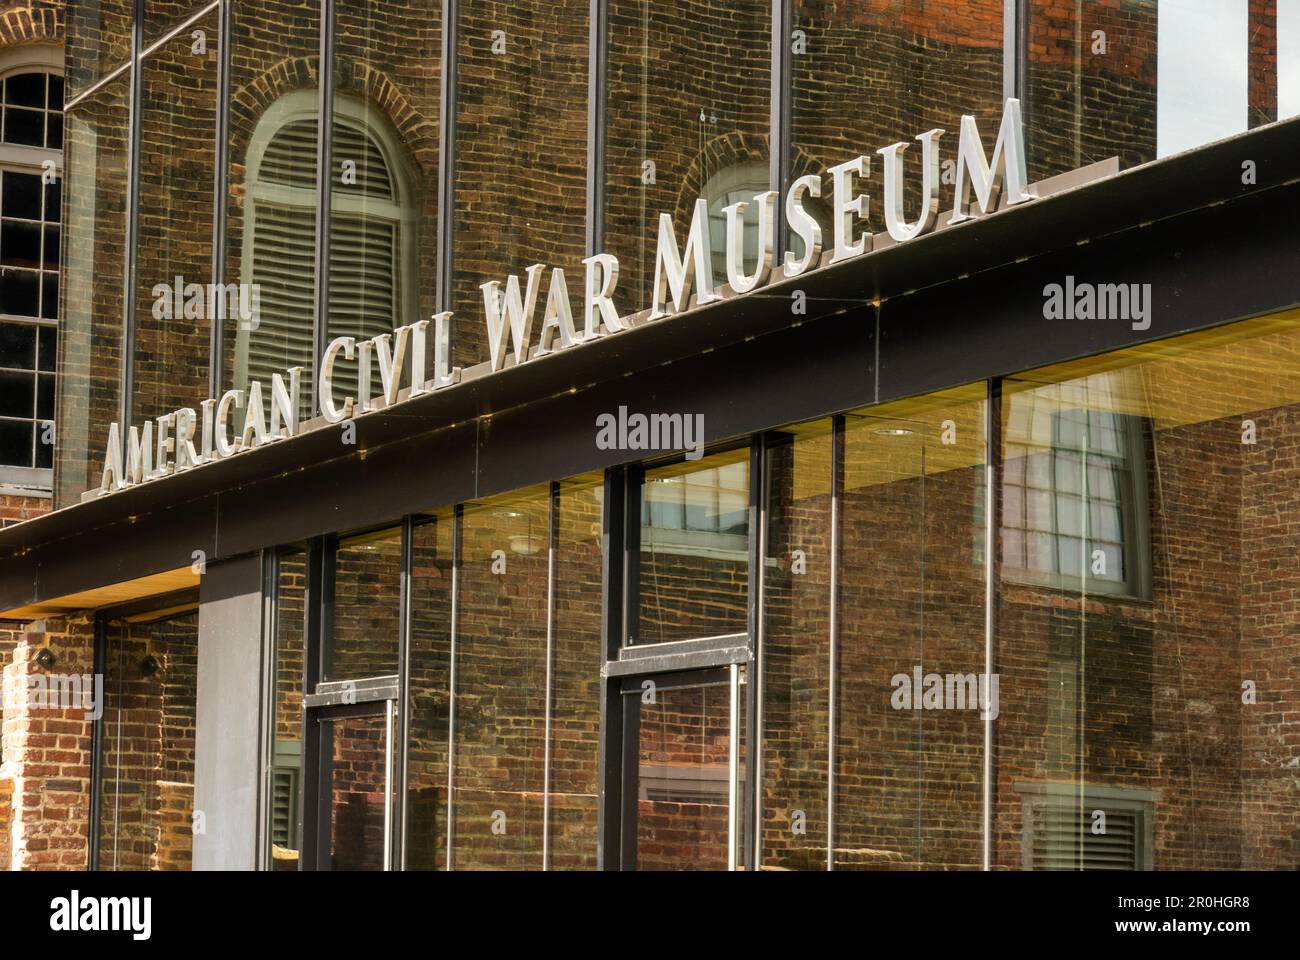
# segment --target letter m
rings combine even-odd
[[[664,301],[671,292],[673,312],[680,312],[687,302],[693,281],[697,291],[697,303],[702,304],[718,299],[713,292],[711,258],[708,229],[708,205],[704,199],[696,199],[685,250],[679,254],[671,217],[668,213],[660,213],[650,320],[665,316]]]
[[[949,223],[959,223],[971,218],[968,212],[970,189],[974,189],[981,214],[995,209],[1004,187],[1008,206],[1034,198],[1027,192],[1027,178],[1020,104],[1016,98],[1007,98],[991,162],[986,159],[974,115],[964,115],[961,120],[956,171],[954,207]]]
[[[527,268],[526,292],[521,300],[518,275],[508,275],[505,293],[501,293],[499,280],[482,284],[490,351],[491,368],[494,372],[502,368],[506,350],[505,328],[508,320],[517,365],[527,361],[533,322],[541,275],[545,268],[544,264],[535,264]]]

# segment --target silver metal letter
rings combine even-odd
[[[759,242],[758,261],[753,275],[746,275],[744,271],[744,214],[749,204],[743,200],[726,207],[726,258],[728,283],[736,294],[745,294],[766,282],[774,265],[775,235],[775,205],[779,195],[777,191],[768,191],[756,195],[753,202],[759,204],[758,231]]]
[[[518,275],[508,275],[504,296],[500,293],[500,281],[490,281],[479,286],[483,293],[489,340],[491,367],[494,372],[502,368],[506,351],[505,326],[509,324],[516,366],[526,361],[531,340],[531,332],[540,284],[540,276],[546,267],[542,264],[534,264],[526,269],[527,278],[526,289],[521,301]]]
[[[242,406],[244,394],[242,390],[233,389],[225,392],[218,403],[216,410],[215,437],[217,458],[223,459],[232,456],[242,448],[242,440],[238,437],[231,443],[228,438],[228,428],[227,424],[230,414],[231,406]]]
[[[922,212],[915,223],[909,224],[905,220],[903,198],[903,167],[902,154],[910,144],[899,142],[877,151],[884,159],[883,173],[884,187],[883,198],[885,222],[890,236],[896,241],[905,242],[930,231],[936,223],[939,205],[940,164],[937,141],[944,133],[944,129],[934,128],[916,137],[922,144]]]
[[[584,302],[584,332],[581,339],[585,342],[596,338],[604,332],[611,334],[619,333],[625,329],[612,298],[619,276],[619,262],[615,256],[603,253],[582,260],[585,267]]]
[[[836,263],[862,254],[871,235],[869,231],[865,231],[857,240],[852,240],[855,219],[865,219],[868,214],[868,198],[864,195],[852,197],[853,177],[866,178],[870,172],[870,159],[865,156],[858,156],[852,160],[828,169],[832,178],[833,196],[833,250],[831,262]]]
[[[817,199],[821,194],[821,178],[817,175],[806,175],[795,180],[790,187],[786,200],[786,219],[792,231],[802,239],[804,246],[804,256],[797,259],[792,251],[786,251],[783,267],[784,276],[788,278],[798,275],[817,263],[822,250],[822,238],[819,224],[802,206],[801,197],[804,192]]]
[[[707,201],[698,198],[695,203],[685,249],[679,257],[671,216],[666,213],[660,213],[650,320],[656,320],[668,314],[663,304],[670,291],[672,296],[672,312],[680,312],[688,302],[693,280],[698,306],[719,299],[714,292],[709,241]]]
[[[336,423],[348,418],[353,414],[353,399],[349,397],[345,398],[343,411],[339,411],[334,404],[332,389],[333,367],[339,352],[343,351],[346,359],[353,360],[356,340],[351,337],[338,337],[331,341],[326,350],[321,364],[320,381],[320,412],[327,422]]]
[[[1028,185],[1020,104],[1016,98],[1007,98],[991,162],[986,159],[974,116],[962,116],[956,165],[954,209],[949,222],[955,224],[969,219],[969,191],[973,187],[981,213],[988,213],[995,208],[1005,186],[1006,201],[1009,206],[1034,199],[1027,191]]]

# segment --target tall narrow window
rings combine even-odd
[[[60,241],[60,183],[63,137],[63,78],[56,65],[22,63],[0,74],[0,492],[48,492],[52,486],[54,407]]]

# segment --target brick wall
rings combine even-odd
[[[3,719],[3,762],[0,766],[0,779],[8,779],[12,786],[7,869],[85,869],[89,820],[91,727],[84,704],[48,710],[25,698],[29,677],[47,673],[36,661],[37,653],[46,648],[56,657],[50,671],[62,674],[86,674],[92,671],[93,626],[87,619],[46,620],[44,631],[29,630],[13,650],[2,671],[7,690],[21,692]]]

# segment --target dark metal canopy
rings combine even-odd
[[[0,531],[0,611],[188,565],[197,549],[211,562],[334,530],[345,530],[634,459],[637,453],[597,449],[595,417],[624,405],[634,411],[702,414],[709,442],[878,402],[997,376],[1283,309],[1300,303],[1295,228],[1300,219],[1299,119],[1276,124],[765,287],[487,376],[469,370],[463,383],[356,419],[356,444],[343,444],[338,426],[323,426],[254,451],[79,504]],[[1125,321],[1045,321],[1043,288],[1067,276],[1100,283],[1151,283],[1151,328],[1137,332]],[[806,314],[791,311],[795,289],[806,297]],[[1255,164],[1255,184],[1243,184],[1243,163]]]

